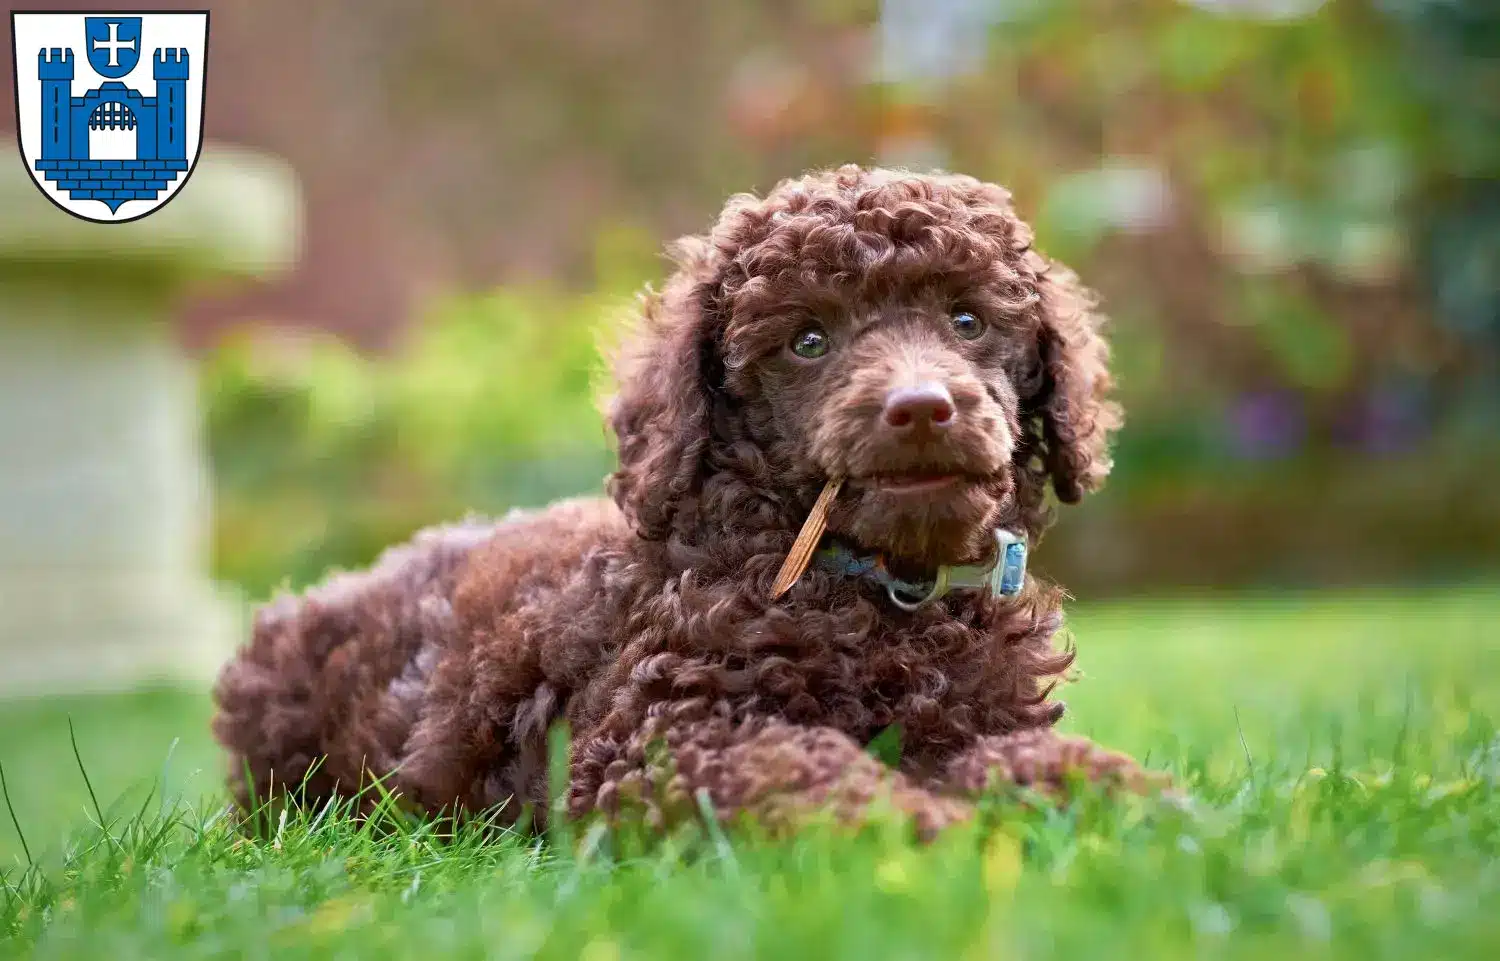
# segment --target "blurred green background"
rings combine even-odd
[[[1041,566],[1084,596],[1179,588],[1433,582],[1470,579],[1495,566],[1500,525],[1500,269],[1500,11],[1479,0],[1030,2],[1026,0],[945,0],[933,3],[720,5],[692,14],[662,3],[650,30],[625,31],[611,40],[621,91],[596,83],[602,26],[577,23],[576,72],[536,79],[531,96],[555,112],[538,149],[579,160],[532,205],[505,211],[497,228],[511,247],[536,238],[536,263],[500,255],[499,286],[450,284],[415,300],[408,321],[370,337],[264,323],[217,325],[201,378],[215,482],[215,572],[260,598],[282,581],[301,586],[331,565],[356,566],[423,523],[598,489],[611,457],[591,398],[598,381],[595,336],[610,329],[636,289],[665,272],[656,250],[675,233],[707,226],[724,196],[812,166],[851,160],[940,165],[1010,185],[1046,251],[1069,262],[1106,297],[1127,420],[1110,489],[1059,527],[1039,556]],[[471,126],[487,79],[501,71],[484,43],[457,38],[458,7],[441,9],[399,48],[398,66],[420,71],[382,104],[396,115]],[[589,199],[572,238],[554,250],[546,232],[548,190],[569,209]],[[709,68],[678,53],[698,38],[728,58],[707,89],[669,82]],[[504,169],[510,154],[480,136],[469,149]],[[478,38],[501,16],[462,9]]]

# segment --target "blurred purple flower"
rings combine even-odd
[[[1424,395],[1419,387],[1402,384],[1376,386],[1358,396],[1344,417],[1340,419],[1335,440],[1341,444],[1374,456],[1390,455],[1407,451],[1418,445],[1429,431],[1430,425]]]
[[[1239,458],[1249,460],[1273,460],[1288,457],[1301,448],[1306,436],[1306,426],[1299,398],[1293,393],[1268,391],[1243,395],[1231,408],[1227,417],[1232,451]]]

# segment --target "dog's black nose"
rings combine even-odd
[[[954,419],[955,409],[950,392],[939,382],[924,382],[914,386],[894,388],[888,392],[884,405],[883,418],[887,427],[902,435],[918,433],[923,431],[944,429],[951,425]]]

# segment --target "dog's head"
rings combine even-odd
[[[607,414],[619,441],[620,466],[609,482],[612,495],[643,537],[664,539],[684,498],[711,500],[714,481],[732,465],[733,481],[763,493],[766,513],[800,517],[829,477],[847,479],[829,521],[830,530],[915,568],[975,560],[1002,524],[1039,536],[1047,521],[1045,486],[1069,504],[1100,485],[1109,469],[1107,440],[1122,418],[1108,395],[1107,350],[1091,298],[1071,272],[1031,250],[1032,231],[1016,216],[1004,189],[961,176],[932,176],[849,167],[783,182],[766,197],[735,196],[707,235],[683,239],[674,248],[678,269],[661,293],[645,298],[645,326],[617,359],[618,391]]]

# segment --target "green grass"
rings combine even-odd
[[[513,837],[440,839],[430,827],[391,816],[376,828],[327,813],[294,815],[247,840],[223,819],[204,696],[174,692],[0,705],[0,752],[16,813],[39,868],[28,870],[9,817],[0,811],[0,957],[154,959],[198,957],[629,958],[1218,957],[1491,958],[1500,950],[1500,598],[1475,590],[1170,601],[1080,608],[1074,620],[1084,677],[1065,689],[1071,727],[1172,770],[1192,798],[1186,808],[1092,797],[1065,811],[996,804],[988,827],[955,831],[927,849],[909,845],[895,825],[878,826],[857,836],[815,829],[791,841],[683,834],[647,847],[585,831],[570,844],[540,844]],[[102,832],[69,740],[69,717],[108,831]]]

